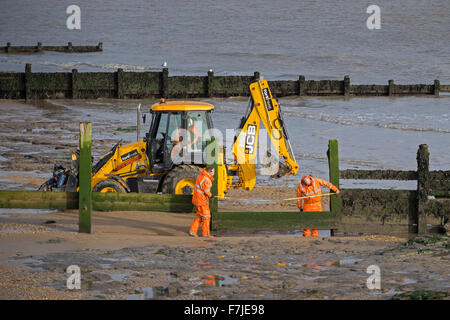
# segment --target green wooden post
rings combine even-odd
[[[24,79],[25,83],[24,88],[25,86],[25,99],[27,103],[31,98],[32,91],[31,88],[31,76],[32,78],[31,69],[31,64],[27,63],[25,67],[25,74]]]
[[[344,78],[344,96],[347,97],[350,95],[350,79],[349,75],[345,75]]]
[[[427,144],[420,144],[417,153],[417,215],[418,233],[421,234],[427,233],[429,230],[427,222],[426,211],[426,207],[428,200],[428,196],[430,193],[430,184],[429,157],[429,150]]]
[[[78,70],[76,69],[72,69],[71,80],[72,99],[77,99],[78,97]]]
[[[217,157],[218,155],[217,140],[213,138],[207,141],[206,154],[206,163],[208,167],[214,167],[215,171],[213,185],[212,183],[211,192],[214,197],[210,199],[210,203],[211,219],[210,228],[212,228],[214,216],[218,211],[218,184],[217,186],[218,172]]]
[[[212,69],[208,71],[207,76],[207,88],[206,97],[212,97],[214,95],[213,90],[213,83],[214,73]]]
[[[91,173],[92,169],[91,156],[91,135],[92,129],[91,122],[80,122],[80,149],[79,172],[79,233],[91,233],[91,211],[92,207],[91,194]]]
[[[305,84],[306,82],[304,74],[299,76],[298,85],[298,95],[300,96],[304,96],[305,94]]]
[[[116,74],[116,98],[119,99],[123,99],[123,79],[124,73],[122,68],[118,68]]]
[[[168,89],[168,77],[169,71],[168,73],[168,68],[164,67],[166,68],[163,68],[161,73],[160,92],[160,96],[163,98],[168,98],[169,94]]]
[[[340,188],[339,181],[339,168],[338,145],[338,140],[329,140],[328,150],[327,155],[328,155],[329,169],[329,181],[339,189]],[[335,214],[339,214],[341,211],[341,195],[334,195],[330,197],[330,211]]]

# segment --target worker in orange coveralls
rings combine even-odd
[[[211,237],[210,232],[210,222],[211,216],[209,206],[209,200],[212,196],[211,189],[213,180],[214,172],[214,167],[208,167],[202,171],[196,180],[192,201],[196,208],[196,216],[190,228],[189,233],[190,236],[197,237],[197,232],[201,224],[202,237]]]
[[[188,118],[188,130],[190,137],[188,137],[188,141],[191,141],[186,145],[182,145],[183,138],[187,138],[182,136],[183,130],[181,127],[176,130],[173,134],[173,146],[171,152],[171,160],[175,160],[177,156],[181,156],[182,154],[182,150],[187,148],[187,146],[192,148],[199,140],[199,132],[195,125],[193,120],[192,118]]]
[[[319,178],[315,178],[311,176],[303,176],[300,183],[297,188],[297,197],[310,197],[308,198],[298,200],[298,206],[300,211],[322,211],[321,196],[322,192],[320,187],[324,186],[330,189],[337,194],[341,193],[338,188],[327,181]],[[303,229],[303,236],[308,237],[310,236],[314,237],[318,237],[318,229]]]

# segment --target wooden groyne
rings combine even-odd
[[[370,221],[377,221],[382,226],[402,222],[407,224],[409,233],[426,233],[438,230],[442,224],[450,218],[450,171],[429,171],[429,159],[430,153],[426,144],[421,144],[417,152],[417,171],[375,170],[340,170],[340,179],[400,180],[417,180],[417,190],[373,189],[345,189],[342,193],[342,216],[353,217],[353,223],[359,219],[361,226]]]
[[[95,46],[73,46],[71,41],[65,46],[43,46],[41,42],[38,42],[36,46],[12,46],[9,41],[6,46],[0,47],[0,53],[13,54],[24,54],[41,53],[45,51],[52,51],[68,53],[76,53],[99,52],[103,52],[103,43],[101,42]]]
[[[143,98],[200,98],[242,96],[249,96],[248,85],[260,76],[259,71],[250,76],[215,76],[211,70],[206,76],[169,76],[168,68],[163,68],[161,72],[126,72],[119,68],[116,72],[78,72],[77,68],[69,72],[32,72],[31,64],[27,64],[24,72],[0,72],[0,99],[49,99],[64,98],[80,99],[113,98],[121,99],[128,98],[136,99]],[[351,85],[349,76],[345,76],[343,80],[306,80],[304,76],[299,76],[298,80],[289,80],[269,81],[272,94],[277,97],[292,96],[341,96],[345,97],[360,96],[406,96],[415,95],[438,96],[441,91],[450,92],[450,85],[441,85],[438,79],[432,84],[419,84],[407,85],[395,84],[393,80],[389,80],[387,85]]]
[[[429,233],[443,230],[443,225],[450,219],[450,171],[429,171],[429,151],[427,145],[420,145],[417,154],[417,171],[379,170],[339,170],[338,144],[336,140],[330,140],[327,153],[329,161],[329,180],[336,186],[340,186],[340,179],[403,180],[417,180],[417,190],[377,189],[356,189],[340,188],[341,194],[330,197],[330,211],[326,212],[221,212],[216,199],[210,206],[212,214],[212,225],[215,230],[241,229],[254,230],[300,229],[304,227],[326,229],[336,229],[340,232],[380,234],[413,233]],[[0,191],[0,208],[11,208],[73,209],[86,210],[80,207],[81,193],[86,192],[92,196],[92,210],[105,211],[140,211],[192,212],[191,196],[187,195],[120,193],[91,193],[89,187],[80,193],[25,191]]]

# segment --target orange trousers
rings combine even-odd
[[[197,206],[196,209],[196,216],[190,228],[189,232],[196,235],[201,224],[201,227],[202,235],[205,236],[210,236],[210,213],[209,206]]]
[[[318,229],[303,229],[302,235],[305,237],[318,237]],[[322,210],[320,201],[317,203],[321,206],[319,207],[318,206],[311,208],[312,207],[307,207],[308,210],[302,210],[305,211],[320,211]],[[320,210],[318,210],[316,209],[320,208]],[[301,210],[300,206],[299,209]]]
[[[303,229],[303,236],[306,237],[318,237],[318,229]]]

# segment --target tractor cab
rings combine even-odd
[[[200,165],[204,164],[203,154],[206,147],[206,142],[211,138],[209,129],[213,128],[211,117],[211,113],[215,106],[207,103],[191,101],[174,101],[166,102],[163,98],[159,103],[152,105],[151,110],[152,117],[150,129],[147,135],[147,154],[149,161],[150,169],[152,173],[162,173],[173,168],[175,166],[185,164],[195,164]]]

